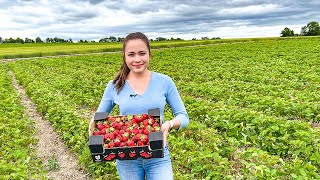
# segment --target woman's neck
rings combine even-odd
[[[143,79],[150,76],[151,75],[151,71],[149,70],[145,70],[144,72],[140,73],[132,73],[132,71],[130,71],[127,77],[127,80],[134,80]]]

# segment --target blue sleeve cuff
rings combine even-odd
[[[176,130],[180,130],[182,128],[186,127],[189,123],[189,118],[187,114],[179,114],[175,117],[180,121],[180,127]]]

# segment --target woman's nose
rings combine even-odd
[[[137,56],[134,56],[134,62],[140,62],[141,60],[140,56],[139,55],[135,55]]]

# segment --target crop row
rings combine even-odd
[[[121,43],[39,43],[17,44],[4,44],[0,44],[0,59],[22,58],[35,57],[62,55],[78,54],[97,53],[112,52],[121,51],[122,45]],[[229,43],[257,42],[264,41],[270,41],[288,40],[285,38],[243,38],[241,39],[231,39],[209,40],[199,40],[173,41],[169,41],[151,42],[151,49],[165,48],[180,47],[186,46],[218,44]],[[307,37],[301,37],[298,39],[310,39]]]
[[[0,133],[0,179],[45,179],[41,161],[35,156],[34,147],[37,141],[35,135],[34,122],[26,117],[24,113],[24,109],[20,103],[20,100],[11,83],[11,78],[8,73],[8,69],[4,64],[0,64]]]
[[[316,71],[318,66],[310,66],[318,63],[316,54],[320,47],[316,45],[317,39],[299,39],[287,41],[276,41],[254,42],[237,45],[233,44],[227,44],[211,47],[180,48],[155,51],[151,63],[151,69],[160,72],[170,75],[175,81],[185,102],[192,123],[185,129],[171,135],[169,139],[176,179],[192,178],[199,179],[214,177],[247,178],[252,176],[280,178],[301,177],[319,177],[320,158],[319,153],[319,130],[310,127],[311,122],[318,122],[318,97],[314,92],[318,87],[315,81],[319,76]],[[51,121],[72,150],[79,155],[80,163],[86,165],[92,176],[108,178],[113,177],[115,173],[115,163],[93,164],[90,159],[87,144],[87,124],[89,119],[83,118],[80,114],[84,111],[92,112],[96,109],[106,84],[113,76],[121,64],[121,54],[112,54],[26,61],[19,61],[10,64],[18,79],[34,102],[38,104],[38,110]],[[291,73],[290,64],[294,64],[302,70],[298,77]],[[166,109],[165,120],[172,117],[170,110]],[[294,57],[288,52],[297,51]],[[298,105],[298,111],[293,108]]]

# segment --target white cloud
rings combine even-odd
[[[222,9],[217,12],[217,14],[225,16],[234,15],[254,15],[270,13],[281,10],[281,9],[278,5],[274,4],[264,4],[260,5],[255,5],[243,7],[227,8],[229,9]]]
[[[98,39],[109,36],[125,36],[128,32],[139,31],[145,32],[150,38],[163,37],[179,37],[184,39],[199,38],[204,36],[228,38],[233,37],[254,37],[279,36],[281,31],[284,27],[288,27],[299,33],[301,27],[312,21],[318,20],[320,16],[320,12],[316,6],[320,2],[315,0],[306,2],[297,1],[281,1],[271,0],[267,1],[257,0],[234,0],[222,2],[216,2],[208,0],[199,1],[161,0],[148,1],[142,0],[123,0],[119,1],[109,0],[105,1],[99,0],[42,0],[38,1],[32,0],[25,1],[21,0],[16,1],[2,0],[0,3],[0,17],[1,21],[0,34],[1,38],[18,37],[23,38],[27,37],[32,38],[39,36],[42,38],[50,37],[71,38],[75,40],[84,39]]]

